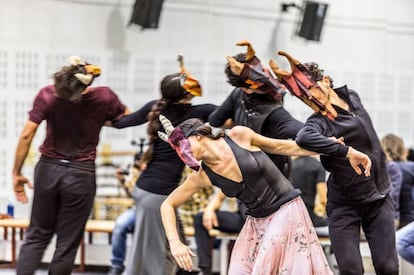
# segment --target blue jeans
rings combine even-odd
[[[121,214],[116,220],[114,228],[112,234],[111,243],[112,241],[112,251],[111,262],[112,268],[115,268],[119,270],[124,270],[125,267],[124,264],[126,254],[127,240],[127,233],[132,233],[134,232],[136,217],[136,208],[130,208]]]
[[[412,264],[414,264],[414,222],[411,222],[397,231],[396,234],[396,244],[398,253],[401,257],[407,261]]]

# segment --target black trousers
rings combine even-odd
[[[399,265],[396,249],[394,219],[394,211],[390,197],[385,198],[364,204],[350,204],[346,205],[340,204],[332,204],[328,200],[327,211],[329,222],[329,233],[333,251],[335,255],[340,273],[342,275],[346,275],[350,274],[361,275],[364,273],[362,259],[360,251],[360,247],[361,227],[363,231],[370,248],[373,264],[377,275],[399,275]]]
[[[198,264],[199,268],[204,269],[211,269],[212,265],[212,255],[214,243],[214,237],[211,237],[206,229],[203,225],[202,220],[203,212],[194,215],[194,221],[195,237],[197,253],[198,260]],[[239,212],[221,211],[217,211],[216,213],[219,226],[214,228],[223,232],[230,233],[239,233],[245,222],[245,217]]]
[[[16,270],[16,275],[33,275],[39,265],[44,253],[54,234],[56,234],[56,245],[53,257],[49,267],[49,274],[63,275],[71,274],[77,250],[83,235],[85,225],[92,209],[96,188],[94,166],[93,162],[89,162],[85,163],[79,167],[75,164],[42,158],[37,164],[35,169],[34,184],[34,192],[30,223],[24,242],[20,250]]]

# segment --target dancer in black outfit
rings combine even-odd
[[[118,128],[140,125],[148,122],[148,131],[151,156],[145,169],[137,180],[133,195],[136,202],[136,222],[132,245],[127,263],[126,273],[132,275],[174,274],[174,268],[170,267],[168,261],[164,263],[163,260],[167,258],[167,246],[165,234],[162,226],[159,208],[164,199],[179,185],[184,167],[184,164],[176,153],[169,145],[158,138],[157,131],[163,130],[157,117],[162,114],[170,117],[175,124],[194,117],[206,121],[209,115],[217,106],[210,104],[191,105],[192,97],[201,95],[201,87],[197,80],[181,65],[181,72],[165,76],[161,82],[161,98],[147,103],[140,109],[116,122],[114,126]]]
[[[271,66],[274,72],[289,89],[295,95],[301,99],[315,111],[308,119],[304,126],[297,135],[296,142],[302,147],[321,154],[321,160],[324,167],[330,174],[327,182],[328,186],[328,195],[327,212],[329,223],[329,233],[333,251],[341,274],[363,274],[364,270],[360,250],[360,238],[361,226],[369,245],[376,274],[395,275],[399,273],[398,259],[396,249],[393,205],[389,194],[391,187],[387,173],[386,158],[368,113],[365,109],[357,93],[346,86],[333,89],[333,82],[315,62],[302,64],[285,52],[278,52],[288,58],[292,69],[291,73],[282,70],[271,60]],[[372,162],[372,171],[364,170],[365,176],[354,173],[346,158],[350,148],[355,148],[367,154]],[[332,136],[342,137],[346,145],[336,143],[328,138]]]

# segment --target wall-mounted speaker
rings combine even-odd
[[[299,31],[297,35],[308,40],[316,41],[320,41],[321,34],[328,7],[328,4],[310,1],[305,1],[305,6],[302,20]]]
[[[138,25],[142,27],[142,29],[149,28],[155,29],[158,28],[159,21],[163,3],[163,0],[136,0],[134,5],[132,14],[130,20],[129,25],[134,24]]]

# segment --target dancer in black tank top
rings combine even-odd
[[[213,184],[221,188],[227,196],[236,197],[247,206],[247,220],[236,242],[233,250],[228,274],[277,274],[283,271],[289,274],[332,274],[318,240],[305,206],[299,195],[300,191],[296,191],[264,152],[287,155],[310,155],[315,153],[300,148],[294,141],[273,139],[262,136],[243,126],[237,126],[228,131],[226,136],[222,133],[213,136],[211,127],[196,119],[188,119],[175,128],[166,118],[160,116],[167,134],[159,133],[162,138],[168,141],[185,163],[197,170],[191,174],[184,183],[168,196],[161,206],[162,220],[172,253],[179,266],[191,271],[193,251],[180,241],[176,228],[175,209],[199,189]],[[367,156],[351,148],[348,154],[349,160],[353,166],[363,165],[366,169],[370,170],[370,161]],[[201,165],[196,165],[199,160]]]

